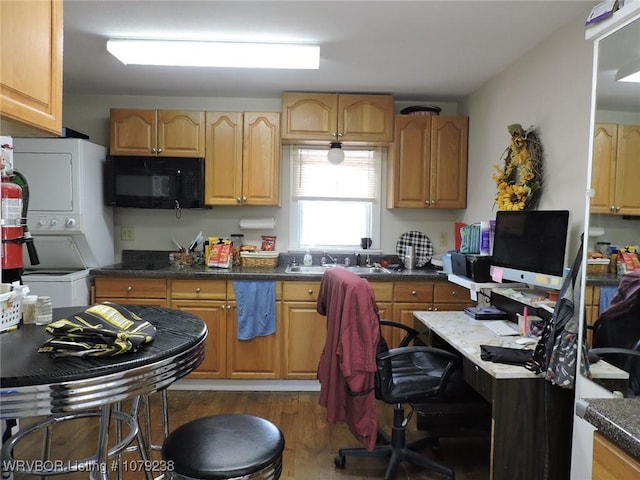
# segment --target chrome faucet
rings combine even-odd
[[[338,264],[337,259],[336,259],[329,254],[328,252],[324,252],[324,256],[321,259],[321,263],[322,265],[326,265],[327,264],[327,260],[326,257],[328,257],[333,263],[334,264]]]

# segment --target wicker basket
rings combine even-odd
[[[604,274],[608,272],[610,261],[610,259],[606,258],[600,259],[587,259],[587,274]]]
[[[275,252],[241,252],[241,267],[264,268],[273,268],[277,267],[278,263],[279,254]]]
[[[0,284],[0,332],[7,330],[11,327],[19,324],[22,316],[22,301],[24,294],[24,286],[14,287],[12,284],[4,284]]]

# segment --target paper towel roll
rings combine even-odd
[[[247,230],[274,230],[276,223],[276,218],[270,217],[272,218],[240,218],[239,225],[240,229]]]

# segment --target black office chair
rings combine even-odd
[[[406,461],[451,479],[456,478],[453,469],[417,452],[430,446],[434,451],[439,450],[439,438],[431,435],[407,444],[406,430],[414,411],[421,406],[441,404],[446,415],[451,413],[450,405],[458,403],[467,406],[471,405],[476,398],[463,380],[461,364],[461,359],[458,355],[438,348],[410,345],[420,334],[417,330],[402,324],[380,319],[380,325],[405,330],[405,336],[397,348],[389,349],[383,336],[378,347],[375,392],[377,399],[394,406],[392,431],[390,435],[381,428],[378,428],[378,443],[372,452],[363,447],[353,447],[341,448],[335,458],[336,467],[345,469],[347,456],[390,458],[384,477],[385,480],[394,480],[401,462]],[[486,414],[486,418],[490,418],[490,406],[482,400],[484,408],[482,414]],[[408,404],[411,410],[405,418],[404,404]]]
[[[588,352],[591,363],[601,358],[617,367],[629,373],[629,380],[627,396],[640,396],[640,303],[636,305],[626,312],[614,317],[600,316],[591,327],[592,331],[592,347]]]

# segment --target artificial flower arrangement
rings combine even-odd
[[[495,202],[499,210],[526,210],[535,209],[542,191],[543,179],[543,155],[542,146],[533,127],[524,130],[520,124],[513,124],[508,126],[508,130],[511,136],[510,144],[505,150],[502,157],[502,166],[496,165],[493,178],[496,183],[498,191],[495,198]]]

